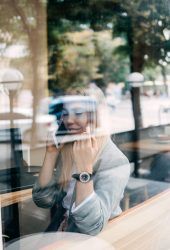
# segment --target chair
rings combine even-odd
[[[130,177],[129,181],[125,190],[123,202],[123,210],[127,210],[128,209],[132,206],[131,203],[132,203],[131,198],[135,195],[139,197],[138,202],[142,202],[143,200],[147,200],[149,198],[148,193],[147,187],[148,181],[144,179],[142,179]]]
[[[155,156],[152,162],[151,161],[150,174],[149,179],[155,180],[157,181],[170,182],[170,153],[168,152],[166,153],[161,153]]]
[[[124,196],[122,203],[122,206],[123,210],[126,210],[130,208],[131,206],[131,199],[132,195],[140,195],[141,198],[141,195],[144,200],[148,199],[148,192],[147,187],[148,181],[146,179],[142,179],[138,178],[130,177],[127,185],[125,189]],[[133,173],[134,169],[134,163],[132,163],[130,164],[131,168],[131,174]]]

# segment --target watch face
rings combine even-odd
[[[80,181],[84,183],[86,183],[90,181],[90,177],[89,173],[85,172],[82,172],[80,175]]]

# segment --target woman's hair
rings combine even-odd
[[[95,136],[97,143],[98,147],[98,151],[96,154],[95,158],[95,162],[96,162],[100,154],[106,143],[108,138],[108,134],[105,127],[102,128],[102,119],[105,117],[99,117],[103,114],[101,114],[102,108],[104,112],[105,110],[106,112],[106,104],[104,95],[102,91],[96,86],[95,90],[91,90],[90,88],[84,89],[79,88],[75,89],[71,89],[66,92],[66,95],[81,96],[86,96],[92,98],[96,102],[95,113],[93,109],[88,113],[92,116],[89,120],[90,132],[92,132],[92,136]],[[72,143],[67,143],[62,147],[61,152],[61,161],[62,167],[60,179],[59,181],[62,187],[66,187],[70,179],[74,168],[73,155],[73,143],[71,142]],[[82,172],[83,171],[82,166],[76,166],[76,168],[78,172]],[[107,120],[104,122],[108,124],[108,121]],[[102,133],[102,129],[104,129],[103,132],[105,133]]]

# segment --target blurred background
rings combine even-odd
[[[48,112],[50,104],[60,96],[64,95],[69,88],[87,87],[94,91],[100,88],[106,97],[111,121],[112,138],[129,159],[131,163],[133,180],[127,190],[125,198],[122,204],[123,210],[131,207],[169,187],[170,175],[169,151],[170,137],[170,0],[140,0],[136,1],[122,0],[47,0],[0,0],[0,7],[1,14],[0,19],[0,130],[15,128],[19,129],[21,134],[21,143],[25,171],[36,177],[42,164],[45,152],[45,144],[47,133],[56,127],[56,118]],[[28,200],[19,204],[19,212],[20,222],[18,227],[21,234],[40,231],[46,224],[46,212],[35,207],[29,198]],[[161,168],[155,173],[154,166],[165,166],[166,172]],[[141,140],[140,149],[134,144],[126,144]],[[28,216],[34,218],[29,226],[23,227],[29,220]],[[134,181],[137,177],[145,178],[145,180]],[[1,141],[5,141],[3,132],[1,132]],[[8,223],[4,222],[4,225],[11,224],[11,218]],[[15,233],[8,233],[14,237]],[[149,143],[144,139],[150,139]],[[150,178],[152,182],[147,182]]]
[[[26,140],[36,144],[50,126],[54,119],[48,115],[48,106],[51,100],[64,93],[69,87],[80,86],[100,87],[106,96],[113,122],[113,133],[135,129],[131,100],[131,86],[127,79],[130,72],[138,72],[144,75],[144,80],[140,88],[140,94],[141,126],[144,127],[169,123],[170,115],[169,90],[170,80],[170,32],[169,1],[130,1],[113,0],[105,1],[69,1],[65,0],[45,1],[13,1],[7,0],[0,3],[1,12],[0,25],[0,68],[15,68],[23,74],[22,86],[15,90],[12,104],[14,112],[25,115],[27,119],[20,119],[14,116],[14,123],[21,127]],[[0,127],[8,126],[10,118],[6,116],[4,121],[3,113],[10,111],[8,91],[5,86],[1,80],[0,103],[0,110],[1,116]]]

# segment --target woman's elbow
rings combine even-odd
[[[83,224],[85,225],[80,225],[78,226],[79,230],[79,232],[85,234],[93,236],[95,236],[101,232],[103,230],[104,226],[107,223],[104,223],[104,220],[101,216],[97,222],[88,224],[87,225]]]
[[[95,236],[99,234],[103,229],[104,225],[102,224],[97,224],[99,225],[95,225],[97,226],[95,227],[91,230],[88,232],[87,233],[88,235]]]
[[[33,199],[34,203],[39,207],[48,209],[46,208],[52,208],[54,204],[54,200],[52,199],[50,199],[52,198],[48,196],[44,197],[37,197],[34,195],[33,194]]]

